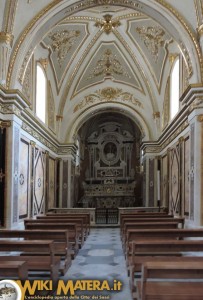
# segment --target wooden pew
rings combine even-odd
[[[0,261],[0,278],[4,279],[7,277],[9,277],[9,279],[17,279],[24,280],[28,279],[28,269],[27,262],[23,261],[8,261],[5,257],[4,261]]]
[[[203,257],[195,256],[181,256],[181,253],[174,254],[168,253],[163,253],[158,256],[153,256],[149,254],[150,255],[141,255],[136,256],[135,261],[135,263],[130,265],[129,268],[129,277],[130,287],[132,295],[133,295],[136,290],[136,278],[137,280],[142,269],[142,265],[147,262],[161,262],[165,264],[165,263],[173,261],[176,262],[199,262],[203,263]]]
[[[120,230],[121,230],[121,236],[122,238],[125,234],[127,225],[126,226],[127,222],[129,224],[130,222],[132,227],[133,225],[133,223],[143,222],[147,223],[148,222],[173,222],[175,221],[180,223],[181,228],[184,228],[184,218],[173,218],[169,217],[161,218],[142,218],[126,217],[128,218],[123,218]]]
[[[78,227],[78,225],[74,223],[64,223],[66,222],[60,223],[56,222],[52,223],[43,223],[38,220],[33,220],[29,221],[25,221],[25,229],[30,230],[68,230],[69,240],[69,242],[71,246],[71,258],[74,259],[77,254],[79,250],[79,243],[80,235]]]
[[[59,216],[53,215],[55,216],[47,215],[39,215],[36,217],[39,221],[43,220],[44,222],[44,220],[52,222],[59,222],[63,223],[64,222],[75,223],[79,225],[80,226],[81,238],[81,247],[84,243],[84,242],[88,235],[87,223],[86,222],[86,217],[72,216],[74,215],[68,216],[70,215],[64,216]]]
[[[69,238],[68,231],[66,230],[6,230],[2,229],[4,230],[0,230],[0,238],[7,238],[11,239],[13,238],[17,239],[32,240],[41,240],[39,239],[48,240],[53,240],[54,242],[55,255],[59,256],[61,257],[60,268],[60,272],[61,272],[63,276],[67,271],[71,265],[71,246],[69,242]],[[0,258],[0,262],[2,260],[1,256]],[[39,249],[38,253],[41,250]]]
[[[120,216],[120,224],[122,228],[123,223],[123,219],[130,218],[174,218],[174,216],[172,215],[166,214],[168,213],[164,213],[158,212],[160,213],[156,213],[150,212],[152,213],[147,212],[149,213],[121,213]]]
[[[75,218],[79,217],[80,218],[82,217],[84,220],[84,224],[86,224],[87,228],[87,235],[89,235],[90,231],[90,213],[67,213],[69,212],[65,213],[62,213],[55,211],[56,212],[52,211],[54,212],[49,212],[45,215],[47,216],[51,216],[62,217],[70,216],[69,217]]]
[[[55,252],[54,242],[51,240],[12,240],[6,239],[6,240],[0,239],[0,252],[13,252],[11,256],[0,256],[1,261],[9,260],[7,261],[23,261],[27,262],[28,270],[36,270],[38,271],[45,270],[50,272],[50,276],[54,283],[56,283],[59,277],[60,257],[56,257]],[[20,256],[20,252],[25,252],[29,255]],[[29,256],[30,252],[34,253],[35,251],[36,255],[33,260],[33,255]],[[42,252],[46,255],[41,255]],[[39,256],[36,254],[40,252]]]
[[[203,240],[171,240],[155,239],[153,240],[142,240],[134,241],[130,242],[130,250],[127,255],[126,261],[127,267],[132,265],[135,271],[140,271],[140,268],[143,262],[155,256],[184,256],[186,252],[203,252]],[[146,260],[145,257],[149,257]]]
[[[140,300],[192,300],[198,300],[203,299],[203,261],[194,262],[178,261],[172,261],[168,262],[148,262],[143,264],[142,269],[141,281],[137,281],[137,299]],[[201,281],[197,280],[200,279]]]
[[[129,223],[130,229],[128,229],[129,230],[136,230],[145,229],[147,230],[148,228],[153,229],[161,229],[159,228],[166,229],[178,229],[179,225],[179,222],[174,220],[173,222],[169,222],[164,220],[160,222],[142,222],[136,223],[138,222],[133,223]],[[126,242],[127,236],[127,232],[124,234],[123,234],[122,238],[121,238],[124,251],[125,251]],[[130,228],[135,228],[133,229]]]

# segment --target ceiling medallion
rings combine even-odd
[[[104,17],[104,21],[97,21],[95,24],[96,27],[99,27],[103,29],[106,34],[110,34],[113,30],[115,28],[121,25],[120,21],[118,20],[113,21],[112,19],[112,15],[108,14],[107,14],[102,17]]]

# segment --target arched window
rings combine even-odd
[[[170,79],[170,119],[173,119],[176,114],[178,113],[179,109],[179,93],[180,83],[180,79],[179,72],[180,74],[179,62],[179,58],[177,58],[174,63],[171,74]]]
[[[39,119],[45,123],[46,117],[46,77],[42,67],[38,64],[37,63],[37,67],[36,86],[36,114]]]

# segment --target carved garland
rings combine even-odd
[[[110,87],[108,87],[101,90],[98,90],[94,93],[84,97],[84,99],[78,104],[74,107],[74,113],[82,109],[87,106],[89,106],[96,102],[107,102],[111,101],[120,102],[128,102],[143,109],[145,109],[144,108],[141,102],[136,99],[135,99],[133,95],[127,92],[123,92],[122,89],[117,89]]]

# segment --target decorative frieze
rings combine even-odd
[[[17,105],[11,104],[1,104],[0,102],[0,113],[5,114],[14,114],[19,117],[21,117],[21,111],[20,109],[15,106]]]
[[[48,148],[56,153],[57,153],[57,147],[53,146],[53,144],[51,144],[48,140],[48,138],[46,139],[38,132],[34,129],[30,127],[27,123],[23,122],[22,125],[22,129],[26,131],[28,133],[33,137],[35,138],[45,146],[48,147]]]
[[[83,100],[78,104],[74,107],[74,113],[84,108],[84,107],[93,105],[94,103],[109,102],[115,101],[116,102],[129,103],[142,109],[144,109],[143,104],[133,96],[133,94],[126,92],[125,92],[121,89],[109,87],[108,87],[101,90],[98,90],[91,94],[87,96],[85,96]]]

